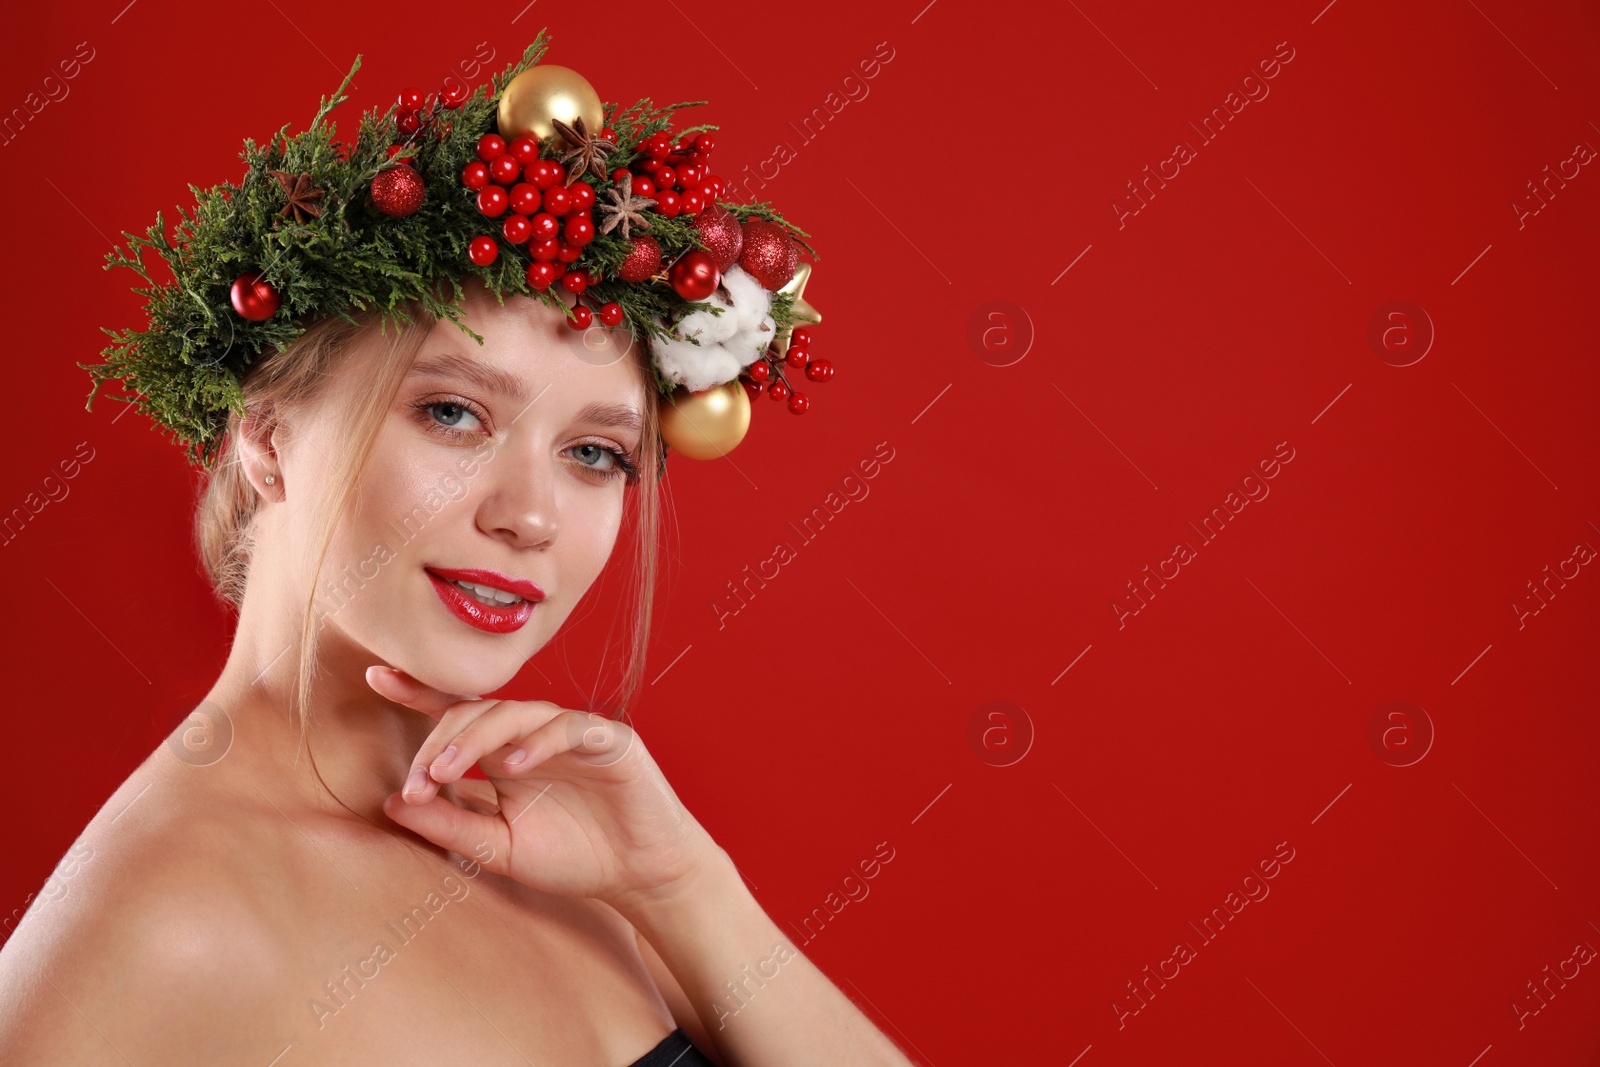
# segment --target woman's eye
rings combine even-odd
[[[469,431],[482,428],[480,420],[462,405],[449,402],[435,402],[426,405],[426,409],[436,422],[449,428]]]
[[[593,443],[585,443],[573,447],[573,452],[584,465],[603,470],[616,466],[616,455],[612,450]],[[602,463],[588,462],[592,459],[596,460],[609,461]]]

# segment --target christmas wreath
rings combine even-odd
[[[520,60],[472,91],[451,79],[437,94],[406,88],[386,110],[365,112],[353,141],[339,141],[329,119],[360,67],[360,57],[305,131],[291,135],[287,125],[263,145],[245,140],[243,181],[190,189],[197,201],[169,235],[163,218],[107,255],[106,268],[129,267],[145,282],[147,328],[110,330],[102,364],[79,364],[93,379],[88,408],[103,381],[118,379],[127,393],[112,398],[136,404],[208,469],[215,464],[230,410],[244,414],[240,380],[256,360],[286,347],[316,319],[377,311],[385,326],[409,322],[408,305],[453,322],[482,344],[462,319],[463,279],[476,275],[495,295],[534,294],[563,312],[574,329],[627,329],[650,349],[653,383],[662,396],[661,444],[695,458],[715,458],[739,444],[749,424],[751,400],[763,393],[805,413],[809,398],[788,383],[785,368],[822,383],[833,375],[830,361],[809,356],[810,325],[821,318],[802,296],[809,272],[807,235],[766,203],[723,202],[724,180],[708,172],[717,126],[704,124],[672,130],[677,111],[706,101],[656,107],[648,97],[625,110],[601,100],[591,85],[570,68],[540,63],[549,43],[542,29]],[[156,281],[143,259],[146,248],[161,256],[173,280]]]

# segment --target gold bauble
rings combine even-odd
[[[519,74],[505,87],[498,104],[498,131],[508,141],[522,135],[537,137],[541,143],[553,143],[558,151],[572,147],[556,131],[551,120],[559,120],[571,126],[581,117],[590,136],[597,136],[604,125],[603,105],[596,91],[588,81],[569,67],[542,63]]]
[[[691,392],[680,386],[660,409],[660,434],[669,447],[690,458],[713,459],[725,455],[738,445],[748,431],[751,415],[750,400],[744,388],[737,379],[701,392]]]
[[[812,267],[810,263],[802,260],[797,264],[795,272],[790,280],[776,292],[793,294],[792,314],[797,321],[813,324],[821,323],[820,313],[803,299],[803,292],[810,278]],[[777,358],[781,360],[786,354],[790,344],[790,330],[786,329],[773,343]]]

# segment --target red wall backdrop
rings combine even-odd
[[[686,802],[734,856],[769,913],[919,1062],[1470,1064],[1594,1063],[1600,1040],[1600,862],[1595,839],[1600,518],[1594,294],[1600,221],[1600,21],[1587,5],[1345,0],[1196,7],[961,2],[472,6],[448,17],[429,7],[94,0],[7,14],[0,107],[46,104],[0,148],[8,244],[1,262],[10,398],[0,508],[38,504],[61,460],[92,455],[5,544],[8,794],[0,910],[22,909],[102,800],[207,690],[230,639],[186,546],[196,479],[162,437],[109,401],[85,413],[86,362],[138,309],[129,274],[100,269],[111,238],[239,170],[240,139],[306,123],[358,51],[366,56],[347,119],[408,83],[432,85],[488,41],[497,70],[548,24],[554,62],[578,67],[609,101],[710,99],[724,175],[765,163],[770,196],[822,250],[807,297],[824,316],[814,347],[839,369],[800,419],[765,401],[732,461],[674,465],[672,561],[639,726]],[[608,582],[590,611],[505,692],[580,705],[598,673],[618,582]],[[727,591],[783,542],[794,556],[740,602]],[[847,879],[883,842],[894,854],[870,882]],[[809,541],[795,530],[816,507],[829,519]],[[71,81],[42,81],[85,50]]]

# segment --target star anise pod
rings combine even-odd
[[[310,172],[302,172],[296,178],[283,171],[275,170],[268,172],[279,181],[287,201],[281,211],[281,215],[294,218],[297,222],[303,223],[314,217],[320,217],[323,209],[314,202],[325,195],[325,190],[312,187]]]
[[[606,157],[618,150],[617,145],[597,135],[591,137],[586,129],[584,120],[580,115],[571,126],[559,119],[552,119],[552,126],[568,143],[575,146],[561,156],[561,161],[569,168],[565,183],[568,187],[587,173],[603,174]]]
[[[651,198],[634,195],[632,191],[633,175],[627,174],[607,192],[613,203],[597,205],[597,210],[604,220],[599,229],[600,233],[608,234],[620,224],[623,238],[631,237],[630,224],[639,224],[642,230],[650,230],[650,222],[642,213],[644,209],[655,205],[657,201]]]

